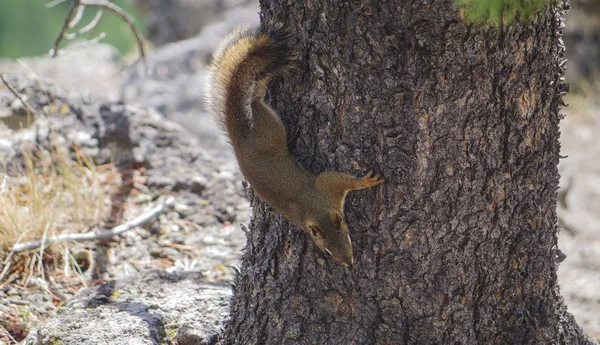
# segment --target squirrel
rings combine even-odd
[[[335,171],[327,171],[316,176],[302,168],[288,150],[286,131],[278,115],[262,100],[265,88],[273,76],[282,75],[294,65],[295,57],[292,51],[291,34],[284,26],[271,24],[254,30],[239,29],[228,36],[213,55],[208,82],[208,108],[227,135],[232,146],[242,174],[261,199],[282,215],[291,223],[303,229],[320,249],[345,266],[353,266],[353,251],[348,227],[344,219],[343,209],[345,197],[349,191],[371,187],[384,182],[379,174],[374,175],[371,171],[361,178]]]

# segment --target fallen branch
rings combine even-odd
[[[16,344],[20,343],[16,341],[14,337],[2,326],[2,324],[0,324],[0,329],[1,329],[3,334],[4,334],[12,341]]]
[[[20,100],[22,104],[26,107],[29,112],[35,115],[36,113],[35,109],[26,101],[23,97],[6,79],[4,75],[0,74],[0,78],[2,81],[7,87],[11,93]]]
[[[173,206],[174,202],[174,197],[169,197],[161,204],[155,207],[143,214],[124,224],[119,225],[109,230],[99,232],[63,234],[58,236],[51,237],[45,240],[39,240],[30,242],[15,244],[12,249],[15,252],[19,252],[37,248],[41,246],[45,247],[56,242],[71,241],[88,241],[113,237],[121,234],[131,229],[146,223]]]

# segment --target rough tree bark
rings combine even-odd
[[[557,248],[556,192],[558,187],[559,129],[561,94],[567,89],[562,80],[561,9],[548,9],[528,24],[518,24],[503,30],[487,29],[463,23],[451,1],[311,0],[300,2],[261,0],[263,17],[277,18],[291,26],[298,42],[298,67],[290,76],[272,83],[271,100],[287,127],[290,149],[305,168],[315,173],[330,169],[361,175],[372,169],[382,173],[386,182],[376,188],[350,193],[345,210],[355,249],[355,267],[349,270],[325,256],[300,229],[290,226],[259,199],[253,196],[254,216],[232,304],[232,315],[226,333],[227,344],[592,344],[566,309],[558,289],[556,270],[562,254]]]

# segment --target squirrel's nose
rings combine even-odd
[[[353,266],[353,258],[351,254],[349,257],[346,257],[341,260],[340,261],[347,267],[352,268]]]

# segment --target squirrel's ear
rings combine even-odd
[[[342,215],[339,212],[335,211],[333,213],[332,220],[337,229],[341,229],[343,221]]]

